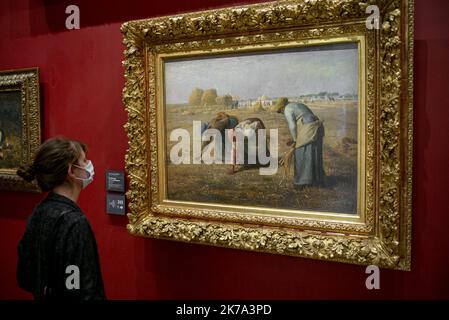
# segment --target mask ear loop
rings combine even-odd
[[[73,166],[83,170],[87,173],[88,177],[86,178],[82,178],[75,176],[75,178],[79,180],[83,180],[91,178],[91,175],[89,171],[82,167],[74,163],[71,163],[70,166],[73,167]]]
[[[73,163],[69,163],[69,165],[68,170],[69,168],[68,172],[74,175],[75,175],[73,170],[73,166],[76,164]]]
[[[75,165],[76,167],[75,163],[69,163],[68,172],[68,176],[72,179],[76,180],[80,179],[75,175],[73,168]]]

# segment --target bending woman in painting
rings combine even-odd
[[[278,113],[284,113],[290,132],[292,138],[286,143],[293,148],[294,160],[294,186],[299,189],[309,185],[318,186],[324,184],[324,176],[322,148],[324,133],[324,127],[322,121],[305,105],[301,103],[289,103],[287,98],[281,98],[278,104]]]

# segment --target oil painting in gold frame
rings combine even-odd
[[[410,271],[411,219],[413,52],[413,0],[354,1],[350,0],[318,0],[314,1],[280,1],[126,22],[122,27],[126,47],[124,65],[126,82],[122,99],[128,113],[127,129],[129,146],[125,163],[130,178],[128,228],[131,234],[164,239],[365,265],[370,265]],[[170,152],[175,142],[171,137],[172,130],[189,125],[192,134],[194,120],[209,129],[224,119],[257,120],[265,127],[278,129],[279,157],[287,151],[284,139],[290,134],[283,115],[275,112],[285,95],[292,104],[307,105],[323,122],[325,130],[322,153],[325,181],[324,185],[293,189],[287,170],[270,177],[261,177],[256,170],[238,170],[230,176],[226,171],[230,164],[200,164],[173,165]],[[269,71],[271,85],[260,73],[263,64]],[[304,78],[285,81],[289,71]],[[377,27],[368,23],[378,9]]]
[[[37,183],[27,183],[16,174],[17,169],[32,162],[35,153],[41,142],[40,94],[39,89],[39,68],[27,68],[14,70],[0,71],[0,190],[40,192]]]

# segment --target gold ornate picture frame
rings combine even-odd
[[[40,192],[37,183],[27,183],[16,174],[17,169],[23,165],[27,165],[32,162],[35,153],[41,143],[40,93],[39,84],[39,68],[28,68],[5,71],[0,71],[0,186],[0,190]]]
[[[124,64],[126,81],[122,99],[128,113],[128,121],[125,127],[128,134],[129,147],[125,162],[131,185],[127,194],[129,201],[128,230],[131,234],[171,240],[366,265],[371,265],[402,270],[410,270],[411,230],[413,71],[413,0],[399,0],[358,1],[353,0],[320,0],[316,1],[280,1],[126,22],[122,27],[126,47]],[[177,92],[169,70],[176,71],[183,61],[196,61],[257,55],[307,51],[314,50],[343,44],[353,44],[357,54],[357,90],[352,98],[357,106],[356,163],[356,206],[353,212],[313,209],[299,209],[249,204],[245,202],[201,201],[199,193],[187,188],[174,190],[168,158],[170,139],[170,117],[188,116],[192,114],[203,117],[206,110],[213,110],[203,100],[200,108],[170,105],[169,91]],[[330,106],[338,103],[335,99],[347,99],[344,95],[325,93],[311,97],[304,95],[295,97],[301,101],[326,97],[326,104]],[[377,8],[379,12],[379,28],[369,28],[367,20]],[[267,110],[273,102],[266,98],[258,98],[255,104],[257,108]],[[245,99],[231,97],[239,104],[245,103]],[[228,108],[231,115],[235,112],[231,103]],[[227,97],[216,97],[222,101]]]

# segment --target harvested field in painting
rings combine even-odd
[[[242,170],[230,176],[227,172],[231,165],[223,164],[201,165],[189,164],[176,165],[167,163],[167,194],[169,200],[176,200],[249,206],[345,213],[356,213],[357,207],[357,123],[358,115],[356,102],[351,100],[316,102],[307,104],[318,117],[324,121],[325,133],[323,147],[324,167],[326,175],[325,185],[321,187],[307,187],[300,191],[293,188],[293,171],[285,180],[282,167],[275,175],[268,176],[260,175],[258,169]],[[209,107],[168,106],[166,114],[167,120],[167,132],[177,128],[185,128],[192,134],[192,121],[208,121],[220,111],[236,116],[240,121],[252,117],[260,118],[268,129],[278,128],[279,142],[279,157],[288,149],[286,143],[290,135],[284,115],[266,110],[234,109],[227,110],[221,106]],[[167,151],[167,160],[170,149],[176,142],[168,142]]]

